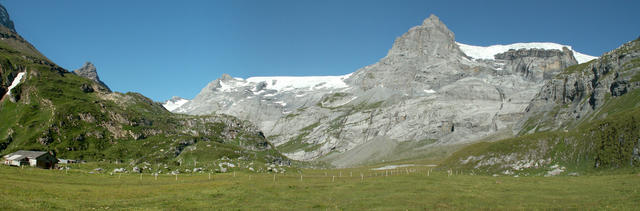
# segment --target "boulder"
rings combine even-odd
[[[126,169],[124,168],[117,168],[113,170],[113,173],[126,173]]]
[[[81,88],[81,90],[85,93],[89,93],[94,92],[94,90],[91,86],[86,84],[82,84],[80,88]]]

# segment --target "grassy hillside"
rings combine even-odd
[[[13,46],[16,40],[4,39],[0,42],[0,74],[3,87],[8,87],[19,72],[25,72],[22,82],[11,91],[11,96],[5,94],[0,104],[0,156],[18,150],[41,150],[54,152],[59,158],[76,159],[114,163],[161,163],[171,165],[194,161],[202,162],[218,160],[222,158],[236,159],[240,158],[253,159],[259,162],[283,161],[282,157],[255,126],[230,116],[217,115],[196,117],[172,114],[159,104],[137,93],[113,93],[100,87],[96,82],[73,74],[37,55],[33,56]]]
[[[104,210],[133,209],[140,210],[175,209],[180,210],[203,209],[244,210],[248,209],[267,210],[306,210],[310,209],[333,210],[421,210],[442,209],[446,210],[491,209],[517,210],[524,209],[603,209],[628,210],[637,208],[637,200],[640,196],[640,175],[583,176],[579,177],[524,177],[520,178],[460,175],[447,176],[446,172],[434,171],[427,173],[430,168],[421,166],[391,171],[373,171],[369,169],[309,170],[288,174],[274,174],[241,173],[215,174],[211,178],[205,173],[174,176],[170,175],[159,175],[156,180],[153,175],[127,174],[120,175],[98,174],[89,174],[71,171],[67,174],[63,171],[54,171],[0,167],[0,174],[3,178],[0,182],[0,210],[39,210],[43,209]]]
[[[606,170],[611,173],[617,171],[633,171],[640,170],[640,141],[640,107],[623,113],[619,113],[602,120],[595,121],[582,125],[578,129],[567,131],[542,132],[494,142],[483,142],[471,145],[455,153],[444,162],[444,167],[449,168],[469,171],[479,174],[504,174],[525,176],[530,175],[544,175],[555,169],[554,164],[565,168],[563,174],[574,173],[595,173],[601,170]]]

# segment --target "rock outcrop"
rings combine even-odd
[[[562,51],[556,50],[534,49],[528,49],[510,50],[507,52],[495,55],[496,62],[504,62],[504,67],[500,67],[497,69],[506,69],[513,70],[527,79],[539,82],[550,79],[566,67],[578,64],[573,55],[572,51],[565,47]]]
[[[97,83],[100,87],[98,87],[105,90],[108,92],[112,92],[109,88],[105,83],[101,81],[98,75],[96,67],[90,62],[86,62],[82,67],[73,71],[73,73],[79,76],[90,79]]]
[[[640,133],[638,129],[640,122],[640,38],[625,44],[595,60],[567,68],[546,82],[526,109],[526,115],[514,128],[521,133],[519,137],[478,145],[471,145],[442,162],[441,168],[469,171],[479,174],[517,176],[539,175],[540,176],[571,175],[576,176],[580,173],[601,170],[607,172],[615,169],[640,167]]]
[[[10,29],[14,32],[16,31],[15,28],[14,23],[10,18],[9,14],[6,9],[3,5],[0,5],[0,24]]]
[[[366,90],[376,87],[381,87],[394,90],[399,90],[419,93],[426,89],[437,89],[446,84],[450,83],[468,75],[473,74],[470,66],[472,62],[463,56],[464,54],[459,48],[455,41],[454,33],[449,30],[435,15],[431,15],[428,19],[424,20],[422,25],[411,28],[408,32],[397,38],[387,56],[379,62],[356,71],[346,82]]]
[[[196,114],[220,113],[232,115],[254,122],[276,146],[290,158],[302,160],[323,160],[340,167],[421,156],[444,156],[432,154],[434,150],[445,151],[461,144],[484,139],[490,136],[513,136],[513,127],[524,115],[525,109],[542,85],[542,81],[552,77],[566,67],[577,63],[570,50],[521,49],[505,52],[492,59],[475,59],[465,54],[455,40],[454,34],[433,14],[420,25],[413,28],[397,39],[386,57],[349,75],[330,77],[305,77],[290,79],[280,77],[243,80],[226,75],[210,83],[191,101],[174,111],[179,113]],[[282,85],[282,81],[287,81],[292,85]],[[299,85],[303,80],[307,85]]]
[[[552,130],[563,128],[568,129],[582,121],[600,118],[601,117],[591,115],[605,104],[606,99],[618,97],[640,87],[640,79],[637,75],[640,71],[640,40],[636,40],[623,45],[614,51],[605,54],[599,59],[569,68],[547,81],[527,108],[527,116],[520,124],[524,131],[529,133]]]

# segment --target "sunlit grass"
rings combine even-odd
[[[288,210],[311,209],[344,209],[348,210],[377,209],[443,209],[491,208],[511,209],[532,208],[606,208],[629,209],[637,208],[640,197],[640,175],[587,176],[573,177],[498,177],[463,175],[448,176],[445,172],[430,171],[428,166],[415,166],[392,171],[373,171],[368,168],[327,170],[303,170],[299,172],[275,175],[239,172],[222,174],[185,174],[176,176],[170,175],[160,175],[156,178],[149,174],[113,174],[89,174],[73,171],[44,170],[27,168],[0,167],[0,210],[29,209],[163,209],[283,209]]]

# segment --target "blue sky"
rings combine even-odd
[[[296,75],[337,75],[346,74],[373,63],[384,57],[395,39],[433,13],[437,15],[456,35],[456,41],[474,45],[485,45],[540,41],[566,44],[581,52],[598,56],[640,36],[640,24],[637,13],[640,9],[640,0],[579,1],[488,1],[332,0],[230,0],[226,1],[202,0],[169,1],[159,0],[111,0],[107,1],[89,0],[0,0],[9,12],[18,32],[54,62],[70,70],[78,68],[86,61],[92,61],[97,66],[101,79],[115,91],[124,92],[130,91],[139,92],[157,101],[162,101],[174,96],[192,98],[209,82],[226,73],[236,77]]]

